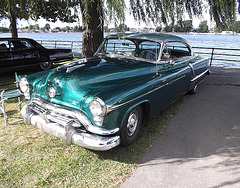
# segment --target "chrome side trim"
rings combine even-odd
[[[191,70],[194,78],[196,76],[194,68],[192,64],[190,62],[189,65],[191,69]]]
[[[107,106],[107,113],[108,113],[121,107],[137,100],[143,97],[156,91],[162,88],[172,84],[173,83],[185,77],[185,75],[182,76],[170,82],[156,88],[152,90],[137,97],[121,104],[113,106]]]
[[[201,76],[202,77],[209,72],[209,69],[207,69],[207,70],[196,76],[190,81],[190,86],[188,90],[188,91],[192,90],[196,85],[200,84],[203,80],[202,78],[200,81]]]
[[[196,76],[190,81],[193,82],[195,81],[204,75],[208,72],[209,72],[209,69],[207,69],[207,70],[197,76]]]

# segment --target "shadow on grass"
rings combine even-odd
[[[152,141],[164,131],[167,125],[167,124],[171,119],[179,110],[184,101],[184,96],[183,96],[174,103],[160,113],[160,114],[153,118],[144,120],[138,137],[136,141],[131,145],[127,147],[125,147],[119,146],[108,151],[103,152],[97,151],[91,151],[98,155],[100,159],[108,159],[125,163],[132,164],[137,164],[139,161],[142,155],[151,147]]]

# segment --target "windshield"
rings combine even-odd
[[[147,60],[153,61],[157,61],[159,56],[160,49],[160,45],[158,42],[145,40],[133,39],[106,39],[103,43],[99,49],[96,54],[102,56],[102,55],[109,56],[122,56],[136,58],[141,58]]]

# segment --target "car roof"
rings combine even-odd
[[[175,35],[162,33],[125,33],[123,34],[112,34],[107,36],[107,38],[127,38],[147,40],[157,41],[160,42],[160,41],[167,42],[173,42],[180,41],[186,43],[188,43],[187,40],[186,40],[183,38]]]
[[[0,40],[34,40],[30,38],[11,38],[13,37],[4,38],[0,37]]]

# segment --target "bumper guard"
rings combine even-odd
[[[71,126],[72,125],[65,125],[63,126],[57,123],[48,122],[42,117],[40,115],[29,112],[28,111],[28,106],[26,105],[22,108],[21,113],[24,119],[25,123],[29,124],[29,123],[46,132],[61,139],[68,145],[73,144],[86,148],[94,150],[103,151],[108,150],[120,144],[120,136],[101,136],[93,134],[86,132],[79,132],[76,128]]]

